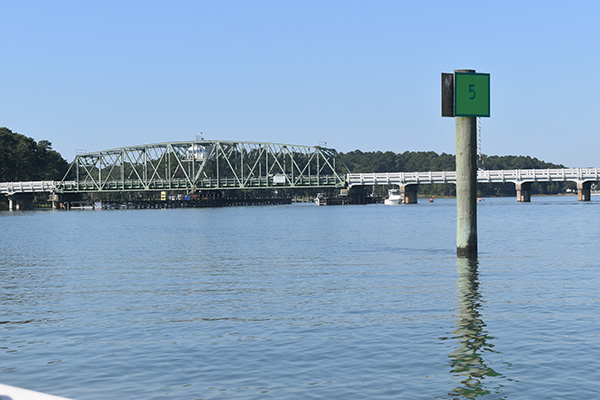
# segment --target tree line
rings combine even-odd
[[[32,138],[12,131],[5,127],[0,127],[0,182],[19,181],[61,180],[68,169],[68,163],[58,152],[52,149],[52,143],[47,140],[41,140],[37,142]]]

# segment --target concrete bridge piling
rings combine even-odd
[[[591,199],[591,187],[594,182],[590,181],[587,181],[583,182],[577,182],[578,201],[590,201]]]
[[[531,183],[533,182],[522,182],[520,183],[515,183],[516,188],[516,192],[517,202],[530,202],[531,200]]]
[[[14,211],[32,210],[33,206],[34,194],[32,193],[16,193],[8,196],[8,206],[9,210]]]
[[[514,182],[516,187],[516,196],[518,202],[531,202],[531,186],[533,182],[526,181],[528,182]],[[578,201],[591,201],[591,188],[594,181],[577,181],[577,187]]]
[[[418,189],[419,185],[417,184],[410,184],[406,185],[400,185],[400,190],[403,201],[403,204],[417,204],[418,200]]]

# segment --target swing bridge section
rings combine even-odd
[[[318,146],[305,146],[285,144],[235,141],[201,140],[185,142],[170,142],[120,148],[111,150],[80,154],[76,156],[63,180],[57,183],[53,193],[61,194],[95,192],[145,192],[168,191],[189,194],[207,191],[250,189],[340,188],[345,186],[348,170],[335,149]]]
[[[339,192],[348,204],[362,204],[367,202],[367,187],[383,185],[399,187],[404,204],[416,203],[419,184],[456,183],[456,171],[358,173],[352,174],[335,149],[325,147],[255,142],[207,140],[186,142],[169,142],[127,147],[76,155],[62,181],[0,182],[0,194],[8,197],[9,209],[31,209],[36,194],[49,193],[53,208],[78,201],[83,203],[82,197],[96,193],[114,193],[123,200],[156,201],[166,202],[189,196],[209,203],[203,205],[223,205],[222,199],[234,202],[263,198],[267,201],[281,201],[277,197],[284,192],[277,189],[348,189]],[[600,168],[576,168],[570,169],[479,170],[478,183],[514,183],[518,202],[531,202],[531,185],[535,182],[576,182],[579,201],[591,201],[591,192],[600,183]]]

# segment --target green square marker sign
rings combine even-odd
[[[454,72],[454,115],[465,117],[490,117],[490,74],[482,73],[472,73]]]

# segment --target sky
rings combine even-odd
[[[441,116],[441,73],[466,68],[491,74],[491,117],[481,119],[481,152],[490,155],[525,155],[571,167],[600,167],[600,95],[600,1],[385,1],[325,0],[119,1],[0,1],[2,21],[0,76],[0,125],[38,140],[48,140],[69,162],[79,153],[161,142],[194,140],[201,132],[205,139],[286,143],[300,145],[316,145],[323,142],[339,151],[432,151],[455,154],[455,119]]]

